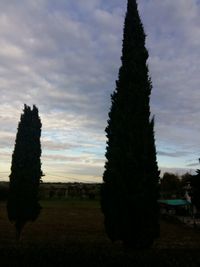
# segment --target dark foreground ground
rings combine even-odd
[[[40,216],[36,222],[27,224],[24,229],[20,242],[15,242],[15,233],[14,226],[8,221],[6,212],[5,203],[0,203],[0,266],[35,266],[95,266],[186,266],[200,266],[200,230],[187,227],[179,223],[166,221],[161,221],[161,237],[155,243],[151,249],[142,251],[128,251],[124,250],[121,244],[112,244],[107,238],[104,232],[103,223],[103,217],[100,210],[98,201],[80,201],[76,200],[56,201],[50,201],[42,202],[43,209]]]

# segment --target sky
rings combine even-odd
[[[110,96],[114,90],[120,64],[124,20],[126,9],[126,1],[116,0],[27,0],[0,0],[0,180],[8,180],[18,123],[25,103],[30,106],[34,104],[38,107],[42,123],[42,134],[41,138],[42,152],[41,158],[44,182],[56,181],[61,182],[77,181],[90,182],[101,182],[104,169],[106,140],[104,129],[107,125],[108,113],[111,105]],[[200,144],[200,0],[138,0],[139,11],[146,34],[146,46],[149,52],[148,66],[153,85],[151,100],[151,114],[155,116],[155,131],[158,165],[162,173],[166,171],[175,172],[181,174],[187,171],[192,172],[199,168]]]

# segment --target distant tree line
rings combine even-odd
[[[38,192],[38,196],[39,200],[50,199],[73,199],[71,198],[78,199],[91,199],[89,200],[99,199],[100,195],[100,190],[101,184],[99,183],[76,183],[78,182],[72,183],[55,183],[57,182],[49,183],[43,183],[45,182],[41,183]],[[9,183],[5,182],[1,183],[0,181],[0,201],[6,201],[8,200],[9,192]]]

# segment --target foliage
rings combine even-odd
[[[190,184],[191,188],[191,195],[192,199],[191,197],[192,202],[198,210],[199,208],[200,210],[200,171],[199,169],[195,172],[198,174],[191,176],[191,180]]]
[[[183,187],[187,188],[190,184],[192,176],[193,175],[188,172],[187,172],[181,176],[181,185],[183,189]]]
[[[126,246],[139,248],[150,246],[159,233],[158,212],[158,207],[157,200],[159,195],[158,190],[159,173],[157,165],[154,135],[154,119],[150,120],[150,108],[149,103],[152,86],[148,71],[148,67],[146,62],[148,58],[148,52],[145,47],[145,35],[141,21],[137,9],[137,4],[135,0],[128,0],[127,10],[124,27],[124,32],[122,52],[122,65],[119,70],[119,76],[116,85],[116,89],[111,97],[112,103],[106,132],[108,140],[107,145],[105,170],[103,178],[104,182],[102,186],[101,199],[101,204],[102,210],[105,216],[105,226],[107,234],[112,241],[118,240],[122,240]]]
[[[38,217],[41,208],[38,202],[38,192],[40,181],[42,175],[40,158],[41,154],[41,143],[40,145],[41,127],[42,125],[38,113],[38,109],[34,105],[32,111],[29,106],[25,105],[23,111],[25,112],[21,115],[21,119],[18,126],[18,130],[16,138],[14,151],[12,157],[12,162],[10,178],[9,189],[9,196],[7,204],[8,217],[11,222],[15,222],[17,237],[19,239],[21,231],[27,221],[34,221]]]
[[[0,201],[4,201],[7,200],[8,196],[8,187],[6,185],[2,185],[0,182]]]
[[[181,186],[181,181],[178,175],[171,173],[165,172],[167,173],[164,173],[163,177],[160,182],[161,190],[161,191],[173,193],[177,193],[180,190]]]

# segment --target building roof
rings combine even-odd
[[[191,203],[186,200],[182,199],[166,199],[164,200],[159,200],[157,201],[161,204],[163,204],[171,206],[181,206],[190,205]]]

